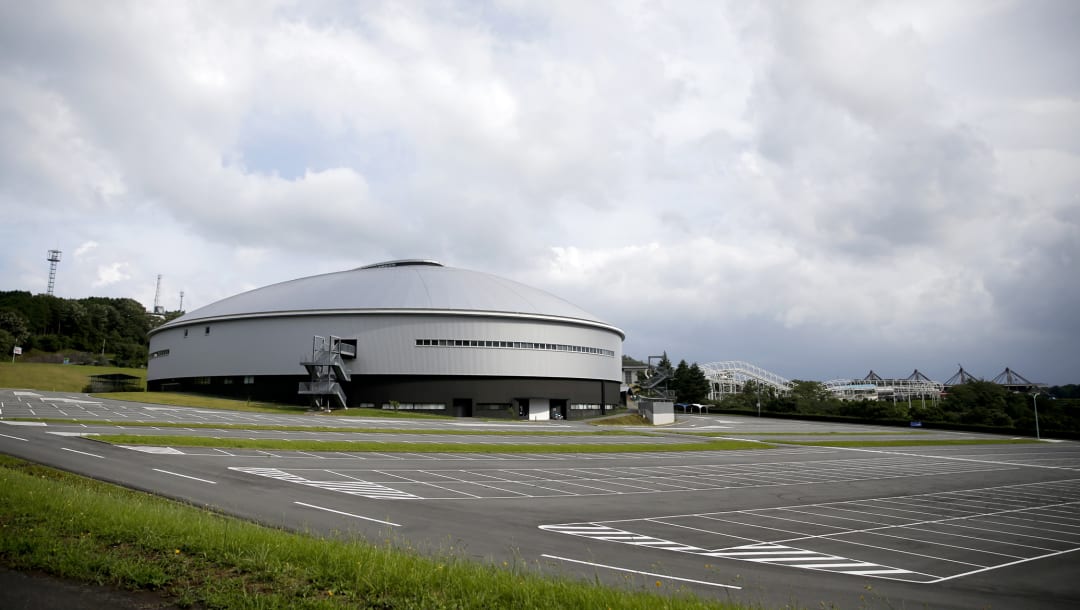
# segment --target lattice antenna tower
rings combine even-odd
[[[61,259],[61,250],[48,250],[48,260],[50,263],[50,269],[47,290],[47,294],[51,296],[54,294],[54,288],[56,271],[58,264]]]
[[[184,291],[180,291],[179,294],[180,299],[178,311],[183,311],[183,307]]]
[[[158,314],[163,313],[163,309],[160,304],[160,296],[162,275],[158,273],[157,278],[155,295],[153,307],[153,313]]]

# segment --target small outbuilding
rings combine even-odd
[[[143,390],[141,379],[140,377],[121,373],[90,375],[89,392],[134,392]]]

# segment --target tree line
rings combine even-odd
[[[771,388],[751,381],[745,384],[741,393],[727,396],[713,404],[725,409],[756,412],[759,400],[762,414],[854,419],[873,422],[916,422],[954,427],[986,428],[1035,434],[1037,407],[1040,432],[1080,433],[1080,398],[1075,385],[1056,386],[1041,390],[1038,395],[1013,392],[1001,385],[988,381],[972,381],[951,387],[941,396],[915,396],[901,400],[841,400],[828,391],[822,383],[814,381],[794,381],[792,391],[782,394]]]
[[[665,374],[667,378],[658,389],[667,391],[668,395],[678,402],[685,403],[704,403],[710,392],[710,382],[702,370],[696,362],[689,364],[683,358],[674,368],[665,351],[653,374]],[[627,361],[635,363],[640,362],[628,357]]]
[[[33,295],[24,291],[0,291],[0,353],[10,356],[14,346],[22,347],[25,353],[31,350],[48,353],[77,352],[79,363],[106,364],[135,367],[145,366],[147,361],[148,331],[170,319],[178,316],[183,312],[172,312],[164,316],[149,314],[139,302],[129,298],[92,297],[77,299],[66,299],[44,294]]]
[[[689,365],[683,359],[674,368],[665,352],[651,375],[666,374],[669,378],[659,384],[657,395],[669,390],[669,397],[677,402],[710,404],[726,410],[766,415],[902,423],[917,422],[948,427],[984,428],[1012,432],[1035,434],[1037,407],[1039,432],[1080,434],[1080,386],[1073,384],[1040,389],[1038,395],[1018,393],[990,381],[974,381],[950,387],[940,396],[929,395],[894,400],[841,400],[818,381],[794,380],[790,392],[781,392],[770,386],[752,381],[745,382],[739,393],[727,395],[720,400],[708,400],[711,382],[696,363]],[[645,365],[627,356],[626,364]]]

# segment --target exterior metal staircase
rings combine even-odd
[[[311,377],[310,381],[299,383],[298,394],[312,397],[313,407],[323,410],[330,410],[332,404],[339,408],[348,409],[347,397],[339,381],[351,381],[351,375],[342,357],[356,357],[355,345],[343,342],[340,338],[333,336],[326,337],[313,336],[312,355],[310,359],[300,363],[308,372]]]

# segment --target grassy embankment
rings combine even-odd
[[[139,377],[145,385],[146,369],[54,364],[12,362],[8,360],[0,363],[0,388],[10,388],[66,392],[82,392],[90,382],[90,375],[116,374],[121,373]]]
[[[134,590],[158,591],[180,607],[290,609],[383,608],[688,608],[736,609],[741,606],[697,599],[680,591],[667,597],[653,592],[667,590],[673,584],[642,575],[628,579],[632,587],[648,588],[648,593],[619,590],[572,579],[540,576],[524,563],[496,566],[465,560],[450,548],[437,557],[362,541],[320,537],[272,529],[164,499],[0,456],[0,563],[15,570],[43,572],[88,583]]]

